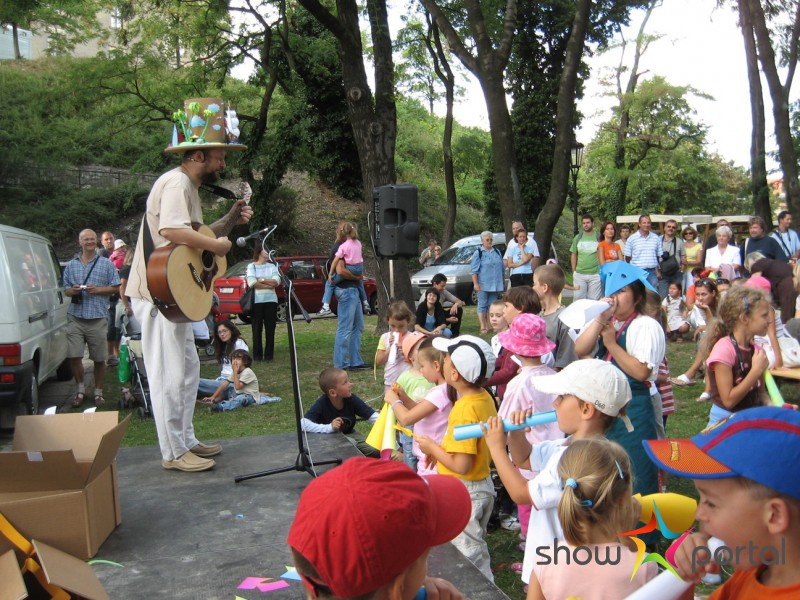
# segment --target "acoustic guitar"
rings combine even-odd
[[[217,256],[212,252],[191,248],[185,245],[169,244],[153,251],[147,263],[147,284],[154,303],[164,317],[173,322],[194,322],[204,320],[211,310],[215,282],[227,269],[227,262],[225,256]],[[195,227],[197,232],[216,240],[217,237],[211,228],[205,225]]]

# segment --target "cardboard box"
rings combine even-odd
[[[131,416],[119,424],[117,411],[88,413],[27,416],[17,417],[12,452],[0,453],[0,511],[20,533],[29,539],[36,539],[83,560],[93,557],[103,542],[121,522],[120,505],[115,458]]]

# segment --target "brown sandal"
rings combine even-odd
[[[100,406],[104,404],[105,402],[105,398],[101,395],[97,395],[95,396],[94,397],[94,402],[95,406]]]
[[[72,408],[79,408],[83,403],[85,399],[85,394],[81,392],[77,392],[75,397],[71,404]]]

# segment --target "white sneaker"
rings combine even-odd
[[[520,530],[521,526],[517,517],[511,515],[501,520],[501,528],[510,531],[515,531]]]
[[[332,314],[332,312],[329,307],[330,306],[323,305],[319,312],[316,314],[319,316],[326,316]]]
[[[722,580],[721,575],[712,573],[708,573],[702,577],[702,582],[707,585],[715,586],[721,584]]]

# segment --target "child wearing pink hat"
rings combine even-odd
[[[516,411],[532,410],[535,414],[552,410],[556,395],[539,391],[531,384],[534,378],[557,373],[542,362],[542,356],[552,352],[556,345],[546,337],[546,322],[540,316],[529,313],[520,313],[513,318],[509,329],[498,334],[498,339],[503,349],[514,357],[521,365],[519,372],[508,384],[503,400],[498,410],[498,417],[508,419]],[[557,423],[553,423],[529,429],[525,435],[532,446],[546,440],[556,440],[564,437]],[[520,524],[520,537],[524,540],[527,536],[531,507],[528,503],[517,507]],[[528,480],[534,479],[538,472],[520,468],[520,473]],[[518,564],[518,572],[522,570],[522,565]]]

